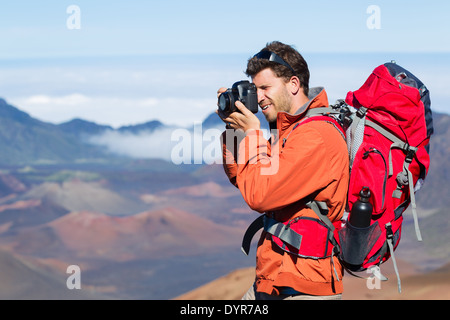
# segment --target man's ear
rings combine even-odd
[[[292,76],[289,81],[288,86],[289,89],[292,94],[294,95],[298,94],[299,91],[302,90],[302,86],[300,81],[298,77],[296,76]]]

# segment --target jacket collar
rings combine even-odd
[[[326,92],[323,87],[314,87],[309,90],[308,99],[310,100],[302,106],[298,108],[296,112],[292,114],[285,112],[279,112],[277,116],[277,125],[276,127],[282,131],[287,129],[289,127],[294,123],[299,121],[305,117],[306,111],[313,108],[324,107],[328,107],[328,100]]]

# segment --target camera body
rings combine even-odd
[[[258,113],[258,104],[257,91],[256,86],[248,81],[240,81],[233,84],[232,88],[228,89],[219,96],[218,100],[218,104],[219,108],[218,111],[221,118],[227,118],[231,113],[239,111],[235,106],[235,102],[239,101],[243,103],[245,107],[253,113]]]

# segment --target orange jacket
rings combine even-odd
[[[293,131],[294,125],[305,118],[305,113],[309,108],[328,107],[327,95],[323,88],[312,88],[309,103],[299,109],[295,115],[279,112],[277,118],[277,135],[272,137],[271,142],[266,140],[260,130],[249,131],[234,151],[228,145],[225,137],[223,145],[225,171],[232,183],[239,188],[246,202],[252,209],[261,213],[272,212],[275,219],[279,221],[286,221],[301,216],[318,217],[315,213],[304,205],[303,199],[316,192],[315,200],[327,202],[329,209],[329,217],[332,222],[341,219],[345,208],[349,175],[349,163],[346,143],[336,128],[326,121],[312,121],[299,126]],[[330,258],[316,260],[290,255],[272,242],[271,235],[263,231],[258,246],[256,260],[256,291],[271,294],[279,294],[279,287],[288,287],[300,292],[313,295],[330,295],[342,293],[343,289],[342,282],[343,271],[338,259],[334,257],[334,267]],[[339,282],[336,278],[334,270],[338,272]]]

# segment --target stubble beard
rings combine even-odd
[[[281,112],[285,112],[289,113],[291,109],[291,98],[288,94],[287,92],[282,92],[279,96],[274,99],[274,100],[270,99],[272,105],[274,109],[274,112],[268,113],[270,114],[265,115],[267,121],[270,123],[276,122],[278,113]]]

